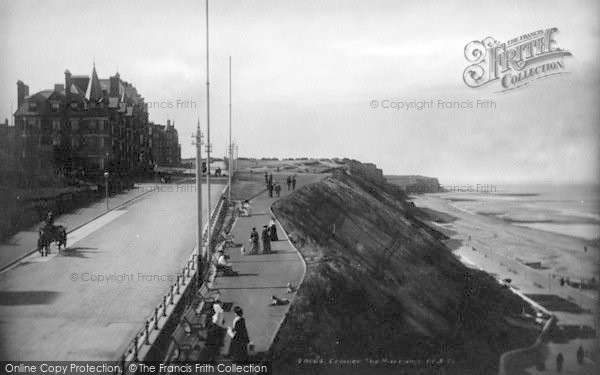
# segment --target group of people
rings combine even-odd
[[[275,219],[272,217],[268,225],[264,225],[260,236],[255,227],[252,230],[250,234],[250,254],[257,254],[262,251],[263,254],[267,254],[271,252],[271,242],[278,241],[277,229],[276,226]],[[262,250],[260,244],[260,243],[262,243]]]
[[[269,193],[269,197],[272,198],[275,192],[276,197],[280,197],[282,188],[279,181],[273,181],[273,175],[265,172],[264,176],[265,178],[265,182],[267,189]],[[296,184],[296,178],[295,174],[290,176],[287,176],[286,181],[288,191],[295,190]]]
[[[559,352],[556,357],[556,371],[558,372],[562,372],[564,366],[564,362],[565,360],[563,354]],[[581,344],[576,352],[576,357],[578,365],[582,365],[584,361],[585,353],[582,345],[581,347]]]
[[[219,351],[224,344],[225,332],[230,337],[229,356],[234,362],[242,362],[248,360],[248,347],[250,342],[242,308],[238,306],[234,307],[235,318],[233,319],[232,326],[225,328],[224,312],[221,301],[218,300],[213,303],[212,315],[207,322],[207,360],[212,361],[218,357]]]

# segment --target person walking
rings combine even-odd
[[[278,181],[277,183],[276,181],[274,189],[277,197],[279,198],[280,197],[281,187],[281,186]]]
[[[271,253],[270,252],[271,248],[270,243],[270,232],[266,225],[264,225],[263,230],[261,234],[261,237],[263,245],[263,254]]]
[[[576,356],[578,364],[582,365],[583,364],[584,356],[584,350],[582,346],[580,345],[576,353]]]
[[[291,187],[291,176],[288,175],[287,178],[286,182],[287,184],[287,190],[290,191]]]
[[[273,241],[278,241],[277,229],[276,226],[275,220],[272,216],[270,223],[269,224],[270,236],[270,240]]]
[[[267,184],[267,187],[269,185],[268,174],[265,170],[264,176],[265,178],[265,184]]]
[[[561,372],[563,367],[564,359],[562,353],[558,353],[558,354],[556,358],[556,368],[557,372]]]
[[[273,196],[273,194],[274,186],[271,184],[268,185],[269,197],[272,198]]]
[[[295,174],[292,178],[292,189],[295,190],[296,184],[296,178]]]
[[[259,235],[255,227],[253,227],[250,236],[251,249],[250,247],[250,254],[258,254],[259,250]]]
[[[248,348],[249,338],[244,317],[242,308],[237,305],[234,309],[236,316],[233,321],[233,327],[229,327],[228,333],[231,338],[229,351],[229,355],[234,362],[242,362],[247,360],[248,356]]]

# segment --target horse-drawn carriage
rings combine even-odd
[[[46,223],[39,231],[39,235],[37,245],[38,250],[42,256],[46,256],[50,251],[50,247],[52,242],[56,242],[60,252],[61,247],[66,248],[67,241],[67,237],[66,228],[63,226]]]

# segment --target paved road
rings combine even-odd
[[[37,246],[38,233],[38,229],[44,223],[38,223],[30,228],[19,232],[0,244],[0,269],[11,264],[25,255]],[[79,208],[69,213],[58,216],[55,220],[55,224],[64,226],[70,231],[106,213],[106,200],[100,200],[83,207]],[[147,183],[137,183],[133,188],[112,196],[109,199],[109,209],[113,209],[136,198],[137,197],[149,192],[157,186],[155,184]]]
[[[69,248],[61,254],[53,253],[45,259],[36,254],[25,259],[19,265],[0,274],[0,360],[116,360],[169,288],[194,246],[195,240],[195,191],[193,185],[160,185],[161,188],[80,228],[69,235]],[[210,193],[214,207],[224,186],[215,185]]]

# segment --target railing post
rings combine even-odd
[[[167,308],[166,302],[166,298],[168,297],[164,296],[163,297],[163,317],[164,317],[168,316],[166,314],[166,306]]]
[[[149,323],[150,322],[146,321],[145,326],[145,344],[148,345],[150,344],[149,339]]]
[[[138,338],[138,337],[137,334],[134,340],[134,361],[138,361],[138,343],[139,345]]]
[[[154,317],[154,328],[157,329],[158,329],[158,307],[155,308]]]
[[[176,290],[176,294],[179,295],[180,295],[180,277],[181,276],[177,275],[177,279],[176,284],[177,285]]]

